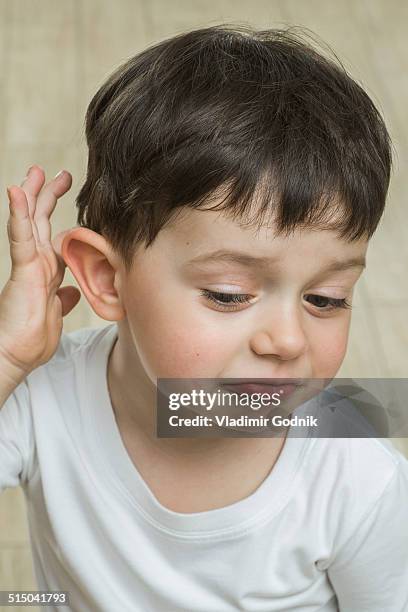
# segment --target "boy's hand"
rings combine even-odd
[[[51,230],[50,217],[59,198],[71,188],[72,178],[69,172],[65,171],[43,186],[45,181],[44,171],[35,164],[29,170],[20,187],[13,185],[8,188],[10,214],[7,226],[12,266],[9,279],[0,294],[0,359],[4,368],[9,365],[13,373],[20,372],[22,379],[34,369],[49,360],[57,349],[63,326],[63,317],[73,309],[80,299],[81,293],[76,287],[70,286],[59,288],[64,278],[66,265],[61,255],[61,244],[64,237],[70,230],[63,231],[51,241]]]

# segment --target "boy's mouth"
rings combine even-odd
[[[283,397],[287,397],[304,384],[301,379],[285,379],[281,380],[277,379],[266,379],[269,381],[264,383],[264,379],[255,379],[257,380],[240,383],[229,383],[222,385],[224,389],[240,394],[241,393],[245,393],[249,394],[260,393],[267,394],[271,396],[274,394],[278,394]]]

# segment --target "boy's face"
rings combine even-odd
[[[364,239],[352,244],[340,239],[334,231],[299,230],[289,237],[275,237],[271,228],[264,227],[259,231],[241,225],[218,211],[185,209],[182,216],[162,230],[149,248],[139,250],[130,273],[121,277],[120,294],[131,336],[143,369],[154,384],[161,378],[333,378],[341,365],[346,351],[351,310],[335,306],[345,298],[350,304],[354,287],[364,268],[355,261],[364,260],[368,242]],[[239,253],[247,256],[246,260],[234,261],[227,256],[194,262],[194,258],[207,256],[218,251]],[[238,295],[241,302],[223,304],[229,297],[218,296],[222,303],[213,302],[203,291]],[[348,268],[328,271],[330,264],[349,262],[355,260]],[[249,258],[264,258],[260,262]]]

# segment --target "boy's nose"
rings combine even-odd
[[[271,313],[267,320],[258,325],[251,338],[251,349],[259,355],[270,355],[283,360],[288,360],[297,358],[305,352],[307,347],[307,338],[302,325],[301,314],[292,309],[288,312],[276,314]]]

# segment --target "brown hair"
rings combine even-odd
[[[161,229],[185,207],[225,210],[235,218],[244,219],[255,196],[260,197],[253,223],[260,227],[265,221],[265,213],[274,214],[278,232],[287,233],[298,226],[335,227],[343,238],[350,240],[372,236],[384,210],[392,163],[391,142],[382,118],[369,96],[347,73],[340,61],[326,58],[292,28],[259,31],[245,25],[224,24],[193,30],[160,42],[129,59],[113,73],[92,98],[86,113],[86,136],[89,149],[87,177],[77,197],[78,223],[104,235],[120,255],[129,271],[138,243],[151,244]],[[226,196],[217,205],[208,206],[220,195]]]

